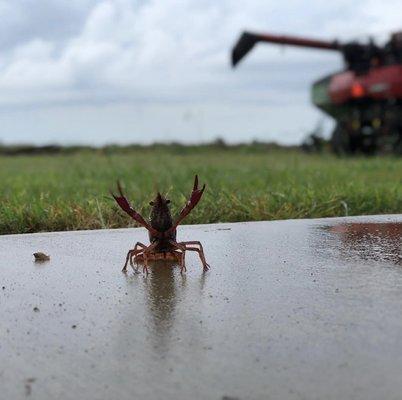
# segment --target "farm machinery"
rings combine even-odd
[[[311,96],[313,104],[335,120],[335,126],[331,138],[331,143],[333,151],[339,154],[358,153],[372,154],[378,152],[393,152],[402,155],[402,31],[392,34],[387,42],[380,47],[371,38],[366,44],[355,41],[341,44],[338,40],[332,41],[315,40],[300,37],[243,32],[232,51],[232,65],[236,66],[239,62],[256,44],[261,42],[340,52],[343,57],[345,66],[343,70],[323,77],[312,84]]]

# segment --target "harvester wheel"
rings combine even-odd
[[[402,156],[402,133],[400,130],[399,132],[399,136],[397,140],[394,145],[393,150],[394,154],[398,156]]]
[[[338,124],[334,129],[331,139],[331,146],[334,153],[338,155],[343,155],[351,153],[350,143],[350,139],[348,134],[346,130],[344,129]]]

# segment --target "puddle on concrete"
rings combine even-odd
[[[392,223],[364,223],[355,222],[351,223],[343,223],[331,226],[326,226],[319,228],[327,232],[321,246],[324,247],[329,245],[334,256],[347,260],[358,259],[367,261],[384,262],[391,263],[397,265],[402,265],[402,223],[398,222]]]

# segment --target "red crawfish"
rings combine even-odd
[[[126,273],[128,262],[134,270],[134,263],[143,262],[143,272],[148,273],[148,261],[159,259],[172,259],[178,261],[181,268],[181,272],[186,271],[185,260],[186,251],[193,251],[197,252],[203,266],[204,271],[209,269],[209,265],[206,261],[202,245],[199,241],[195,241],[177,242],[177,227],[198,203],[202,196],[205,189],[205,183],[201,189],[198,186],[198,177],[196,174],[192,192],[186,204],[182,209],[177,217],[173,221],[170,210],[170,201],[158,192],[155,198],[149,204],[152,206],[149,221],[145,220],[130,204],[125,196],[119,183],[117,185],[120,196],[112,195],[120,207],[124,211],[142,226],[148,230],[150,244],[147,246],[139,242],[135,244],[134,248],[128,251],[125,263],[122,271]]]

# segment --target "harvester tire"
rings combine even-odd
[[[337,125],[334,129],[331,139],[331,146],[334,153],[340,156],[343,155],[350,154],[351,152],[350,143],[350,139],[348,134],[341,126]]]

